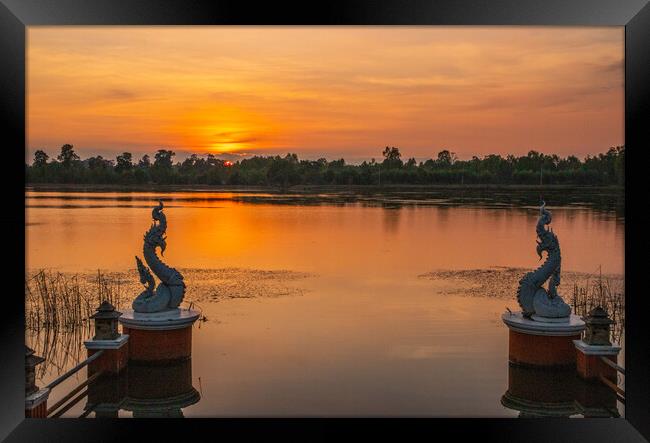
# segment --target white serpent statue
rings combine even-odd
[[[166,217],[163,211],[163,203],[160,199],[159,205],[153,208],[152,212],[153,224],[144,236],[143,255],[145,260],[149,267],[145,266],[136,255],[136,261],[141,283],[145,286],[145,290],[133,300],[132,308],[135,312],[152,313],[177,308],[182,301],[185,293],[186,286],[183,280],[183,276],[175,269],[168,266],[157,256],[156,249],[160,247],[163,256],[166,246],[166,238],[165,234],[167,226]],[[160,282],[154,292],[155,281],[151,271],[159,278]]]

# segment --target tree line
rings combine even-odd
[[[317,160],[300,160],[294,152],[281,156],[256,156],[232,162],[216,158],[213,154],[201,155],[192,154],[183,161],[174,162],[175,151],[160,148],[152,159],[147,153],[135,162],[131,153],[125,152],[113,159],[106,159],[99,155],[82,160],[70,144],[64,144],[56,158],[51,158],[42,150],[35,151],[32,165],[25,164],[27,184],[174,184],[279,186],[284,188],[295,185],[393,185],[411,184],[424,185],[447,184],[564,184],[585,185],[624,185],[625,146],[610,147],[605,153],[586,157],[583,161],[572,155],[564,158],[533,151],[524,156],[490,154],[482,157],[475,156],[468,160],[459,160],[455,153],[445,150],[440,151],[435,159],[418,162],[412,157],[404,161],[398,147],[387,147],[382,151],[382,161],[370,160],[357,165],[346,163],[344,159],[328,161],[324,157]]]

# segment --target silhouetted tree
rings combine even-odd
[[[619,185],[624,185],[625,181],[625,148],[624,146],[618,146],[614,149],[616,149],[616,157],[614,161],[614,167],[616,179]]]
[[[25,164],[27,183],[132,183],[197,184],[220,185],[224,184],[261,186],[272,185],[286,188],[293,185],[354,184],[361,185],[394,184],[539,184],[542,170],[544,184],[623,185],[624,181],[625,146],[610,147],[605,153],[589,156],[582,161],[574,156],[562,157],[530,151],[524,156],[489,154],[483,157],[475,156],[468,160],[458,160],[455,154],[447,150],[441,151],[436,158],[417,163],[412,157],[403,165],[398,147],[386,147],[381,165],[374,160],[356,165],[347,164],[343,158],[329,161],[323,158],[316,160],[300,160],[294,152],[283,156],[256,156],[231,163],[217,158],[212,154],[203,155],[191,154],[181,162],[173,163],[174,151],[164,149],[158,150],[152,165],[149,155],[143,155],[134,168],[131,154],[126,152],[117,156],[115,163],[98,155],[81,161],[71,145],[63,145],[57,161],[51,161],[44,150],[35,151],[33,165]]]
[[[115,168],[116,172],[120,173],[132,170],[133,165],[132,162],[132,154],[128,152],[124,152],[124,153],[116,157],[116,164]]]
[[[34,154],[34,158],[33,165],[34,167],[39,168],[45,167],[49,158],[49,156],[42,150],[36,150]]]
[[[91,157],[86,160],[89,168],[92,170],[101,169],[107,169],[112,168],[113,164],[111,160],[104,159],[101,155],[95,157]]]
[[[139,168],[148,169],[150,166],[151,168],[151,163],[150,158],[148,154],[146,154],[139,160],[138,165]]]
[[[173,162],[172,160],[175,155],[174,151],[161,149],[157,151],[154,157],[154,162],[150,172],[150,174],[153,180],[158,183],[174,183],[172,170]]]
[[[297,167],[298,159],[296,154],[287,154],[283,159],[278,156],[274,158],[267,172],[267,178],[270,184],[278,185],[286,189],[288,186],[298,184],[300,181],[300,176],[297,172]]]
[[[390,147],[386,146],[382,154],[384,158],[382,164],[388,168],[397,168],[402,167],[403,163],[401,159],[401,154],[398,148],[394,147]]]
[[[171,169],[172,165],[172,159],[175,155],[174,151],[161,149],[155,154],[154,167],[166,169]]]
[[[80,158],[74,151],[73,145],[66,144],[61,147],[61,151],[57,158],[63,165],[63,166],[67,168],[71,166],[73,162],[79,160]]]
[[[438,153],[437,157],[437,161],[439,165],[444,166],[451,166],[457,159],[456,154],[447,150],[443,150]]]

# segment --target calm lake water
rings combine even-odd
[[[89,274],[99,270],[120,274],[134,288],[130,300],[140,292],[134,255],[142,256],[142,237],[151,224],[151,210],[160,196],[165,202],[168,227],[164,261],[184,272],[188,289],[187,300],[195,300],[208,320],[194,325],[192,362],[166,369],[130,368],[129,383],[144,397],[177,397],[183,416],[341,416],[374,415],[518,417],[519,411],[501,404],[510,384],[537,383],[537,393],[549,393],[549,386],[580,385],[570,374],[540,382],[540,375],[508,368],[508,330],[499,318],[506,308],[518,309],[511,281],[500,283],[500,272],[514,280],[540,264],[535,252],[536,190],[513,197],[446,198],[443,191],[436,194],[361,196],[320,194],[304,195],[233,192],[45,192],[28,190],[26,204],[27,269],[31,271],[45,268],[68,273]],[[624,222],[620,209],[608,196],[574,201],[546,199],[562,249],[562,272],[579,276],[601,273],[622,277],[624,266]],[[480,282],[436,277],[438,271],[494,270],[495,276],[487,287]],[[121,404],[120,416],[147,415],[146,403]],[[42,387],[75,362],[69,359],[61,368],[50,367],[36,382]],[[51,403],[85,378],[85,371],[53,390]],[[559,389],[554,403],[574,405],[566,389]],[[64,415],[74,417],[84,413],[84,399]],[[559,292],[569,301],[572,288],[564,279]],[[163,392],[170,384],[187,387],[187,392]],[[567,415],[581,415],[567,406]]]

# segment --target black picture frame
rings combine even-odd
[[[0,0],[0,118],[4,163],[2,178],[3,208],[0,218],[3,246],[11,245],[4,255],[8,260],[2,265],[3,285],[11,282],[11,288],[3,291],[0,379],[2,406],[0,437],[12,441],[112,441],[155,430],[169,440],[195,438],[195,432],[203,431],[211,438],[222,438],[225,431],[236,435],[253,432],[288,431],[295,437],[342,436],[341,428],[355,427],[379,436],[391,432],[403,439],[416,432],[437,438],[451,437],[458,441],[465,440],[586,442],[643,441],[650,438],[650,347],[645,322],[649,311],[644,285],[649,260],[643,258],[650,244],[645,226],[650,226],[645,193],[634,190],[647,190],[648,112],[650,105],[650,7],[646,0],[506,0],[384,1],[362,0],[305,2],[301,4],[268,2],[189,0],[120,0]],[[625,139],[627,160],[625,170],[626,401],[625,419],[510,419],[326,420],[314,419],[292,420],[195,419],[187,421],[167,420],[48,420],[24,418],[24,299],[20,296],[25,260],[25,177],[24,172],[25,122],[25,61],[26,27],[33,25],[152,25],[156,24],[197,25],[214,24],[289,25],[482,25],[625,26]]]

